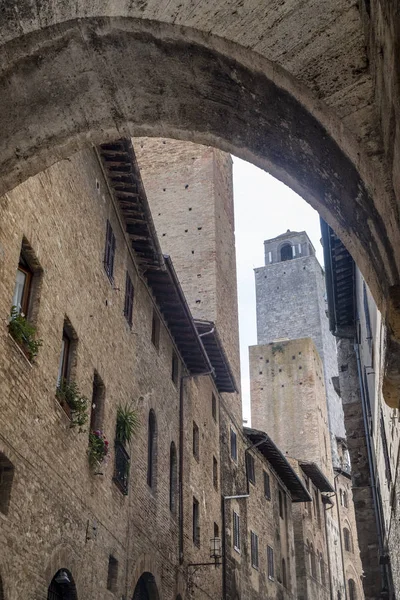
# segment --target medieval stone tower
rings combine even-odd
[[[331,442],[333,466],[340,466],[340,453],[337,448],[338,440],[345,437],[343,410],[340,398],[334,388],[334,378],[338,376],[335,339],[329,331],[329,323],[326,311],[326,301],[324,273],[315,255],[315,250],[306,232],[288,232],[264,242],[265,254],[265,266],[255,269],[256,298],[257,308],[257,344],[265,344],[281,339],[294,339],[310,337],[314,342],[321,359],[324,373],[329,427]]]

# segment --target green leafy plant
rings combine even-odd
[[[109,454],[109,443],[104,434],[100,429],[95,431],[91,431],[89,435],[89,444],[88,453],[89,463],[92,468],[98,467],[102,463],[103,463]]]
[[[36,328],[27,320],[23,314],[19,312],[16,306],[12,306],[9,324],[8,326],[10,334],[25,353],[30,362],[34,362],[40,348],[43,344],[42,339],[35,339],[36,335]]]
[[[68,381],[64,378],[58,386],[56,392],[56,396],[62,406],[68,405],[71,415],[71,427],[79,427],[80,432],[84,431],[83,427],[88,422],[88,399],[81,394],[76,383],[72,381]]]
[[[137,430],[140,424],[137,410],[130,404],[128,403],[124,406],[119,405],[117,410],[116,431],[116,441],[124,445],[130,443],[133,435]]]

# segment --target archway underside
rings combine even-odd
[[[71,21],[28,34],[11,41],[0,48],[0,123],[2,134],[0,141],[0,194],[60,159],[66,158],[87,143],[98,143],[124,136],[157,136],[177,138],[215,146],[247,160],[268,171],[303,196],[333,228],[348,248],[361,270],[381,310],[385,311],[390,288],[399,284],[400,240],[397,215],[390,192],[369,163],[367,155],[332,113],[295,87],[292,79],[255,53],[217,39],[206,41],[204,35],[175,26],[116,17]]]

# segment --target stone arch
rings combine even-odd
[[[158,596],[162,596],[161,577],[158,568],[156,557],[144,553],[135,564],[130,574],[129,578],[128,587],[129,593],[128,597],[132,600],[136,586],[142,575],[147,573],[151,575],[151,591],[154,595],[156,588]]]
[[[47,596],[47,600],[78,600],[77,592],[75,582],[72,573],[67,569],[62,568],[55,573],[49,585]]]
[[[132,600],[159,600],[159,594],[156,582],[154,576],[149,572],[144,572],[140,577],[137,582],[133,593]]]
[[[56,573],[57,573],[61,570],[65,570],[72,575],[77,597],[79,597],[79,591],[81,572],[82,557],[78,553],[70,544],[59,544],[54,550],[49,560],[44,573],[44,577],[47,587],[49,587]]]
[[[85,13],[77,16],[76,9],[63,6],[42,21],[50,24],[46,29],[32,31],[41,23],[31,16],[26,22],[26,35],[11,40],[13,29],[5,30],[10,40],[0,48],[0,63],[7,65],[0,82],[2,102],[2,139],[0,149],[0,192],[5,191],[60,158],[64,158],[88,142],[97,143],[126,135],[163,135],[218,146],[269,171],[307,199],[337,233],[353,255],[380,307],[388,287],[399,283],[400,246],[397,215],[392,202],[392,193],[365,150],[334,113],[287,71],[265,57],[231,41],[180,26],[129,18],[108,16],[104,18],[105,3],[89,3]]]

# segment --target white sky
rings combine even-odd
[[[233,172],[237,271],[238,281],[239,317],[243,411],[244,419],[250,419],[250,395],[248,357],[248,347],[257,343],[255,290],[253,269],[264,265],[264,240],[275,237],[289,229],[293,231],[306,231],[315,247],[318,259],[323,264],[320,227],[318,213],[298,195],[289,188],[263,171],[233,156]]]

